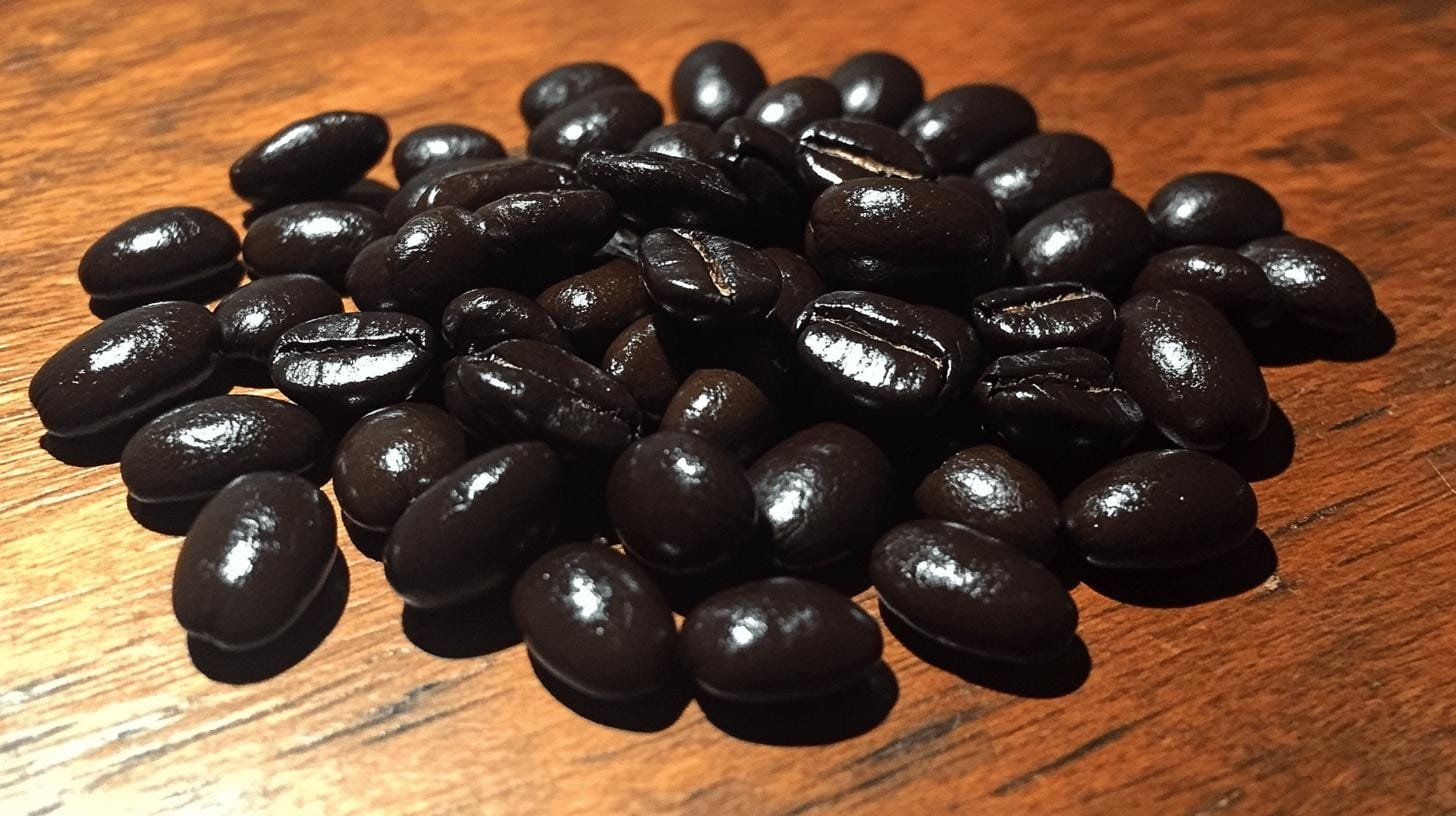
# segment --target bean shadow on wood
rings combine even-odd
[[[79,437],[59,437],[49,433],[43,434],[39,440],[39,446],[59,462],[76,467],[93,467],[118,462],[123,449],[137,426],[129,426],[119,430]]]
[[[1340,362],[1358,362],[1377,358],[1392,350],[1398,339],[1396,327],[1382,310],[1368,326],[1351,334],[1336,334],[1286,322],[1269,329],[1245,333],[1245,340],[1258,363],[1265,367],[1281,367],[1301,364],[1317,360]]]
[[[381,561],[383,549],[388,536],[388,531],[379,531],[359,526],[347,517],[343,517],[342,525],[347,535],[357,551],[372,561]]]
[[[511,584],[507,584],[483,596],[445,609],[422,609],[405,605],[401,617],[402,629],[407,639],[421,650],[438,657],[458,659],[477,657],[500,651],[520,643],[522,638],[513,618],[510,606]]]
[[[642,698],[618,701],[595,699],[571,687],[551,673],[531,654],[529,661],[533,671],[541,684],[556,700],[579,716],[605,726],[621,730],[645,733],[662,731],[676,723],[693,697],[686,677],[679,677],[666,687]]]
[[[863,678],[842,690],[814,699],[764,704],[734,702],[703,693],[696,695],[700,708],[708,721],[728,735],[744,741],[774,746],[809,746],[830,744],[865,734],[884,721],[899,699],[899,683],[886,663],[880,662]]]
[[[172,536],[180,536],[186,534],[193,521],[207,502],[207,498],[165,503],[141,502],[128,494],[126,501],[128,512],[139,525],[150,531]]]
[[[1267,535],[1261,530],[1256,530],[1244,544],[1226,554],[1200,564],[1168,570],[1122,571],[1102,569],[1088,565],[1084,567],[1083,580],[1091,588],[1100,594],[1126,604],[1155,608],[1174,608],[1191,606],[1239,595],[1263,584],[1278,569],[1277,555]]]
[[[1215,454],[1234,468],[1248,481],[1255,482],[1268,479],[1283,473],[1293,461],[1296,447],[1295,434],[1289,418],[1276,402],[1271,401],[1269,420],[1263,433],[1253,440],[1231,446]]]

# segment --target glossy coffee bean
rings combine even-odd
[[[733,117],[718,128],[719,161],[727,167],[737,160],[756,159],[765,163],[774,169],[792,178],[796,171],[796,140],[783,132],[755,120],[744,117]]]
[[[507,156],[504,147],[498,139],[482,130],[467,125],[446,123],[423,126],[407,133],[396,143],[391,157],[396,180],[402,184],[426,168],[460,159],[498,159]]]
[[[1184,566],[1216,557],[1243,544],[1255,528],[1258,512],[1256,495],[1241,475],[1226,463],[1197,451],[1169,450],[1134,454],[1105,467],[1076,487],[1062,503],[1068,539],[1090,564],[1110,569],[1156,569]]]
[[[1121,340],[1113,363],[1118,381],[1137,399],[1151,421],[1171,440],[1182,447],[1208,450],[1255,438],[1264,430],[1270,411],[1268,391],[1259,368],[1237,332],[1222,314],[1204,299],[1182,291],[1144,292],[1124,302],[1119,314]]]
[[[645,286],[640,268],[634,260],[614,259],[592,270],[567,278],[544,291],[537,300],[571,340],[574,347],[588,360],[600,360],[604,350],[626,327],[655,308],[655,304]]]
[[[454,160],[423,170],[404,184],[385,210],[385,229],[397,230],[412,217],[434,208],[449,206],[474,211],[507,195],[568,189],[578,186],[575,173],[569,169],[528,158],[509,158],[493,160],[469,159]]]
[[[736,371],[724,369],[699,369],[686,377],[662,413],[660,428],[664,431],[678,431],[696,434],[725,450],[744,464],[753,461],[782,437],[782,425],[775,405],[754,382]]]
[[[58,437],[86,436],[135,426],[190,398],[215,376],[217,361],[215,321],[204,305],[173,301],[138,307],[107,319],[66,344],[48,359],[32,377],[28,389],[29,398],[47,432]]]
[[[757,703],[790,701],[821,696],[845,687],[864,677],[880,660],[884,643],[877,623],[853,601],[831,587],[803,579],[782,577],[751,582],[706,598],[685,618],[682,639],[684,659],[697,684],[710,694],[730,700]]]
[[[1255,239],[1278,234],[1283,230],[1283,212],[1272,195],[1257,183],[1241,176],[1220,172],[1195,172],[1175,178],[1157,191],[1148,206],[1148,212],[1156,231],[1159,245],[1165,248],[1192,245],[1235,247]]]
[[[744,112],[744,117],[794,137],[806,126],[819,120],[839,117],[843,111],[838,89],[822,78],[811,76],[795,76],[775,83],[758,94]]]
[[[285,274],[309,274],[319,276],[341,290],[350,264],[360,251],[382,234],[381,217],[377,212],[361,205],[313,202],[284,206],[259,218],[248,231],[242,243],[243,259],[254,279]]]
[[[914,495],[916,508],[926,517],[957,522],[1019,549],[1034,560],[1047,564],[1055,557],[1060,520],[1058,501],[1052,490],[1036,471],[998,446],[981,445],[957,452],[947,459],[921,482]]]
[[[242,271],[237,261],[240,245],[236,230],[219,216],[197,207],[169,207],[135,215],[107,231],[86,250],[79,265],[80,284],[91,297],[92,313],[105,317],[145,304],[167,300],[196,300],[202,303],[236,285]]]
[[[223,297],[214,309],[220,351],[223,356],[253,364],[266,365],[271,361],[272,348],[284,332],[307,320],[344,311],[342,301],[337,291],[318,277],[305,274],[286,274],[254,281]]]
[[[650,418],[660,416],[692,365],[689,350],[681,331],[660,315],[647,315],[633,322],[609,345],[603,356],[602,369],[625,387],[641,409]]]
[[[1018,141],[987,159],[976,167],[974,175],[997,202],[1011,228],[1018,229],[1036,215],[1057,203],[1080,193],[1109,188],[1113,177],[1113,165],[1111,157],[1102,145],[1085,135],[1074,133],[1040,133]]]
[[[750,52],[736,43],[724,41],[709,41],[698,46],[684,56],[675,69],[671,83],[671,98],[673,107],[679,119],[703,123],[715,128],[728,119],[746,112],[749,105],[767,86],[764,72]]]
[[[650,153],[711,163],[719,151],[717,133],[713,128],[703,123],[691,121],[678,121],[662,125],[643,135],[633,147],[631,153]]]
[[[743,216],[746,205],[744,195],[735,189],[721,170],[704,162],[652,153],[613,154],[594,150],[583,156],[577,171],[584,181],[611,195],[627,219],[639,229],[669,226],[727,231],[734,228]]]
[[[396,234],[384,261],[389,286],[388,296],[400,310],[434,321],[455,297],[488,281],[499,266],[499,256],[495,244],[486,236],[483,221],[473,214],[457,207],[441,207],[426,211],[410,219]]]
[[[777,302],[780,288],[780,275],[776,265],[750,246],[712,234],[696,230],[662,228],[654,230],[643,237],[639,252],[645,285],[658,306],[674,317],[687,322],[706,325],[723,325],[753,321],[767,314]]]
[[[616,232],[618,208],[610,195],[597,190],[555,190],[544,192],[521,193],[504,196],[476,211],[481,228],[501,257],[500,266],[521,288],[540,290],[543,275],[560,268],[582,269]]]
[[[979,163],[1006,147],[1037,132],[1038,122],[1035,110],[1026,98],[1012,89],[990,84],[970,84],[948,89],[920,105],[899,128],[931,159],[943,173],[963,173],[973,171]]]
[[[384,156],[389,140],[388,126],[383,119],[373,114],[334,110],[293,122],[253,147],[230,167],[231,187],[239,197],[252,202],[282,203],[316,199],[322,200],[360,180]]]
[[[677,630],[669,603],[643,568],[607,548],[595,545],[577,544],[555,548],[531,564],[518,579],[512,595],[512,613],[533,658],[551,674],[579,692],[598,699],[619,700],[641,697],[670,684],[680,670]]]
[[[774,446],[750,467],[748,475],[767,528],[769,555],[777,566],[793,570],[808,570],[837,561],[872,543],[888,510],[892,474],[890,462],[876,444],[857,430],[838,423],[822,423],[798,432]]]
[[[496,345],[483,354],[458,357],[446,364],[445,393],[448,409],[470,430],[490,442],[540,438],[566,457],[593,459],[613,457],[635,438],[641,425],[641,412],[625,387],[601,370],[555,346],[529,340],[512,340]]]
[[[525,296],[505,289],[484,288],[467,291],[453,300],[445,310],[441,319],[440,330],[445,343],[457,354],[480,354],[500,342],[512,339],[525,339],[541,341],[571,351],[571,343],[542,306]]]
[[[469,461],[440,478],[410,503],[394,524],[382,550],[386,579],[407,604],[420,608],[441,608],[487,593],[508,582],[547,547],[563,510],[564,477],[558,457],[543,442],[525,442],[498,447]]]
[[[743,193],[748,202],[748,210],[742,230],[764,242],[795,244],[802,240],[803,224],[809,202],[800,189],[797,174],[794,142],[785,134],[750,119],[735,116],[719,128],[719,152],[715,160],[735,187]]]
[[[1297,321],[1317,329],[1338,333],[1352,333],[1370,324],[1378,315],[1374,294],[1366,277],[1356,265],[1334,248],[1311,240],[1289,235],[1258,239],[1241,247],[1239,253],[1258,264],[1273,287],[1284,312]]]
[[[829,76],[829,81],[840,91],[844,117],[868,120],[892,127],[898,127],[924,100],[924,84],[919,72],[903,58],[891,53],[870,51],[857,54],[844,62]]]
[[[1012,254],[1026,281],[1033,284],[1057,281],[1076,281],[1108,293],[1124,293],[1154,251],[1154,237],[1151,225],[1141,207],[1118,191],[1099,190],[1073,196],[1052,206],[1030,220],[1016,234],[1012,242]]]
[[[464,463],[467,452],[465,432],[447,412],[433,405],[409,402],[382,408],[363,417],[351,427],[339,445],[332,472],[333,488],[344,518],[355,526],[377,532],[389,530],[411,502],[433,484]]]
[[[537,77],[526,86],[519,101],[519,110],[527,128],[533,128],[548,116],[587,95],[606,88],[637,88],[637,83],[629,74],[616,66],[600,62],[578,62],[558,66]]]
[[[614,528],[627,551],[648,566],[672,574],[702,574],[724,566],[752,545],[758,511],[743,466],[727,451],[698,435],[666,430],[646,437],[630,445],[615,462],[607,481],[607,504]]]
[[[871,577],[882,604],[919,632],[943,645],[984,658],[1015,663],[1043,663],[1056,657],[1074,640],[1078,610],[1056,576],[1018,549],[965,526],[946,521],[922,520],[901,524],[884,535],[876,545],[870,561]]]
[[[595,91],[572,102],[552,113],[532,128],[526,146],[529,156],[566,166],[575,166],[580,157],[591,150],[628,151],[645,133],[662,124],[663,114],[661,106],[650,94],[632,87],[612,87]]]
[[[248,473],[267,471],[302,473],[319,464],[325,452],[324,433],[318,421],[304,409],[284,401],[251,395],[227,395],[203,399],[174,408],[147,423],[131,437],[120,456],[121,475],[131,498],[143,502],[163,503],[199,500],[210,497],[238,476]]]
[[[355,312],[315,318],[286,331],[274,347],[270,371],[274,385],[288,398],[324,417],[356,416],[409,398],[429,374],[437,346],[433,328],[418,317],[394,312]]]
[[[774,247],[759,250],[761,254],[777,265],[780,275],[780,288],[778,298],[766,318],[786,333],[791,334],[796,330],[798,318],[808,304],[826,291],[825,284],[813,267],[804,257],[790,250]]]
[[[1000,281],[1006,280],[1011,263],[1010,244],[1012,238],[1006,220],[997,202],[975,178],[968,176],[944,175],[937,178],[936,182],[970,200],[993,226],[991,231],[992,243],[987,253],[990,279]]]
[[[972,302],[971,317],[978,336],[991,352],[999,355],[1069,346],[1074,346],[1100,351],[1109,343],[1115,326],[1116,312],[1112,303],[1106,296],[1082,283],[1070,282],[1054,282],[998,289],[979,296]]]
[[[181,547],[173,578],[172,603],[175,616],[190,636],[227,650],[246,650],[269,643],[289,629],[323,587],[338,552],[335,542],[335,518],[326,496],[300,476],[280,473],[252,473],[232,481],[205,505],[193,523]]]
[[[394,235],[386,235],[365,246],[355,257],[345,276],[345,291],[359,310],[374,311],[396,311],[400,309],[393,294],[386,259],[394,243]]]
[[[1281,312],[1278,296],[1259,264],[1230,249],[1215,246],[1195,245],[1168,250],[1152,257],[1134,281],[1132,292],[1179,289],[1202,297],[1216,307],[1237,326],[1244,328],[1266,328],[1275,322]]]
[[[844,119],[827,119],[809,125],[798,133],[796,155],[798,176],[807,190],[815,194],[831,186],[850,179],[872,177],[908,179],[922,179],[934,175],[933,169],[919,149],[895,129],[873,122]]]
[[[386,184],[369,178],[365,178],[351,185],[340,192],[333,195],[330,200],[363,206],[382,214],[398,190]],[[251,226],[248,222],[244,227]],[[259,217],[265,213],[258,213]]]

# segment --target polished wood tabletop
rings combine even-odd
[[[0,7],[0,521],[0,813],[911,813],[1456,813],[1456,261],[1456,6],[1446,1],[1018,2],[1009,4],[746,1],[742,3],[350,2],[277,0],[252,3],[10,0]],[[1230,455],[1256,481],[1263,535],[1219,563],[1167,577],[1077,585],[1083,647],[1047,668],[1013,671],[951,659],[887,636],[886,669],[852,693],[811,706],[739,707],[672,694],[635,706],[597,706],[540,683],[498,604],[484,603],[447,615],[406,613],[375,563],[341,537],[346,562],[294,638],[246,661],[189,648],[168,601],[179,538],[142,530],[129,515],[115,464],[75,468],[47,455],[24,389],[45,357],[93,323],[75,273],[83,249],[109,226],[147,208],[192,203],[241,220],[225,171],[235,157],[283,123],[324,109],[351,108],[384,114],[397,134],[433,121],[467,121],[520,145],[519,93],[529,79],[561,61],[596,59],[622,64],[662,99],[675,61],[699,40],[732,37],[754,49],[772,78],[827,71],[857,50],[892,49],[919,65],[932,92],[972,80],[1011,84],[1034,100],[1046,129],[1081,130],[1106,143],[1116,160],[1116,186],[1142,202],[1172,175],[1203,168],[1248,174],[1278,195],[1290,230],[1338,246],[1368,272],[1387,321],[1339,344],[1278,335],[1259,350],[1278,410],[1264,439]]]

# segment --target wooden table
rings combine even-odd
[[[1456,200],[1456,8],[1441,0],[1086,4],[1040,0],[978,11],[961,2],[720,2],[730,15],[681,3],[441,3],[9,1],[0,15],[0,198],[1,517],[0,811],[6,814],[307,812],[842,813],[1431,813],[1456,811],[1456,591],[1456,390],[1452,245]],[[346,107],[382,112],[398,133],[428,122],[464,119],[520,144],[516,99],[526,80],[573,58],[620,62],[661,96],[678,56],[714,35],[747,42],[775,77],[825,71],[861,48],[894,49],[920,65],[932,90],[975,79],[1012,83],[1035,100],[1047,129],[1082,129],[1107,143],[1117,160],[1117,186],[1141,201],[1177,172],[1213,167],[1249,174],[1278,194],[1292,230],[1339,246],[1368,271],[1397,339],[1374,332],[1313,359],[1295,349],[1270,348],[1269,386],[1286,417],[1242,464],[1257,476],[1266,538],[1233,559],[1160,586],[1077,586],[1085,650],[1042,672],[1000,672],[969,664],[930,666],[889,638],[886,672],[852,706],[759,712],[673,700],[627,710],[561,704],[536,680],[522,650],[482,607],[448,619],[403,615],[378,566],[345,542],[349,590],[329,596],[342,616],[316,650],[277,655],[277,666],[241,666],[188,650],[169,609],[169,579],[179,541],[139,529],[128,515],[116,467],[69,468],[43,453],[24,387],[41,360],[92,322],[74,272],[81,252],[102,229],[143,209],[185,202],[240,216],[225,179],[230,160],[279,124],[319,110]],[[251,681],[308,654],[274,679]]]

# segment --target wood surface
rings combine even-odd
[[[953,2],[544,3],[540,2],[30,2],[0,2],[0,429],[0,813],[895,813],[1456,813],[1456,541],[1456,323],[1452,320],[1456,197],[1456,7],[1442,0],[1070,4],[1048,0],[994,6]],[[336,581],[306,637],[258,665],[190,651],[170,612],[169,583],[179,539],[141,530],[128,514],[116,466],[70,467],[46,454],[24,388],[44,358],[93,322],[74,273],[83,248],[108,226],[141,210],[187,202],[240,218],[225,172],[236,155],[283,123],[323,109],[354,107],[387,115],[396,134],[432,121],[470,121],[520,145],[516,99],[527,80],[562,60],[600,59],[622,64],[660,96],[679,55],[708,37],[735,37],[754,49],[773,78],[827,70],[858,49],[894,49],[920,66],[932,91],[977,79],[1012,84],[1033,98],[1046,129],[1080,129],[1107,143],[1117,162],[1117,186],[1141,201],[1178,172],[1221,168],[1255,177],[1283,201],[1290,230],[1337,245],[1368,272],[1395,335],[1381,329],[1313,355],[1294,337],[1263,348],[1271,390],[1282,409],[1268,438],[1239,457],[1257,481],[1265,535],[1232,559],[1151,585],[1105,580],[1075,588],[1085,649],[1043,671],[1011,672],[941,659],[933,666],[888,637],[885,673],[833,705],[756,711],[674,698],[631,709],[560,703],[540,682],[494,608],[476,608],[445,618],[404,614],[377,565],[341,538],[348,588]]]

